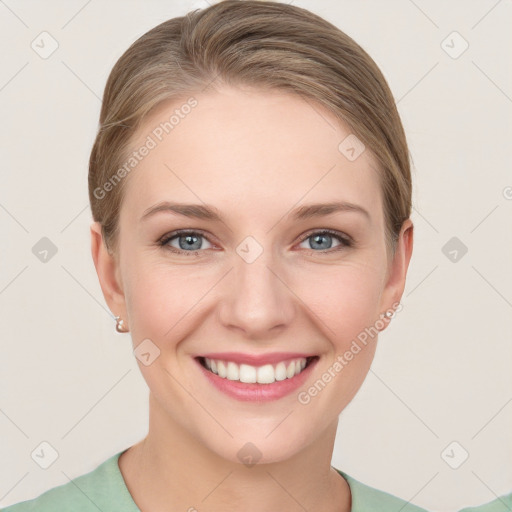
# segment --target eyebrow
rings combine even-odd
[[[212,221],[223,222],[222,216],[218,210],[214,207],[209,205],[187,204],[174,202],[164,201],[153,206],[145,210],[140,220],[143,221],[160,212],[172,213],[186,217]],[[297,208],[291,212],[292,219],[297,220],[304,220],[328,215],[340,212],[355,212],[363,214],[369,221],[371,218],[369,212],[361,206],[350,202],[343,201],[341,202],[317,203],[304,205]]]

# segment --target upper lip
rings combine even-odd
[[[288,352],[278,352],[256,355],[233,352],[223,352],[221,353],[214,353],[202,354],[200,357],[217,360],[227,361],[231,361],[238,364],[246,364],[254,366],[261,366],[267,364],[273,364],[294,359],[313,357],[315,354],[310,354],[295,352],[294,353]]]

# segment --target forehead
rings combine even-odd
[[[163,103],[149,116],[133,138],[131,151],[135,151],[150,140],[151,149],[130,174],[122,206],[132,216],[140,216],[145,209],[161,200],[180,200],[184,202],[211,203],[223,211],[223,204],[237,205],[250,215],[263,209],[277,213],[300,202],[308,202],[345,200],[363,205],[374,217],[380,215],[381,201],[377,165],[370,151],[366,150],[354,160],[346,157],[347,141],[353,142],[351,130],[320,105],[297,95],[283,92],[233,88],[227,87],[216,92],[191,95],[182,100]],[[185,107],[188,98],[193,96],[194,100]]]

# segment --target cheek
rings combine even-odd
[[[206,276],[212,272],[194,269],[192,265],[174,265],[141,255],[125,260],[126,270],[129,277],[125,291],[126,300],[130,318],[130,326],[135,343],[144,338],[154,339],[156,344],[160,344],[163,339],[179,339],[181,331],[186,327],[188,315],[193,316],[203,296],[208,290],[205,283],[214,282]]]
[[[305,405],[304,411],[310,411],[330,411],[335,415],[339,414],[355,396],[366,377],[375,354],[378,331],[375,327],[379,316],[378,307],[382,289],[381,269],[378,265],[372,266],[355,264],[339,266],[322,273],[311,271],[311,283],[307,286],[302,285],[298,294],[313,313],[310,317],[315,319],[316,329],[321,330],[322,342],[327,341],[329,345],[324,358],[317,371],[318,379],[308,388],[304,388],[298,396],[299,403]],[[326,421],[335,416],[326,415]]]
[[[367,264],[353,263],[351,264],[333,266],[324,269],[320,272],[313,268],[296,276],[290,287],[319,321],[318,325],[323,327],[324,335],[341,348],[366,328],[374,324],[379,315],[378,309],[382,290],[381,268],[376,264],[372,266]]]

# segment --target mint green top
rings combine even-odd
[[[101,463],[95,470],[78,477],[67,483],[51,489],[34,499],[18,503],[5,508],[0,512],[110,512],[140,512],[129,492],[119,468],[118,459],[125,449]],[[348,482],[352,496],[352,503],[351,512],[426,512],[425,510],[394,496],[363,484],[342,471],[337,470]],[[459,512],[504,512],[512,509],[512,493],[481,506],[472,508],[465,508]]]

